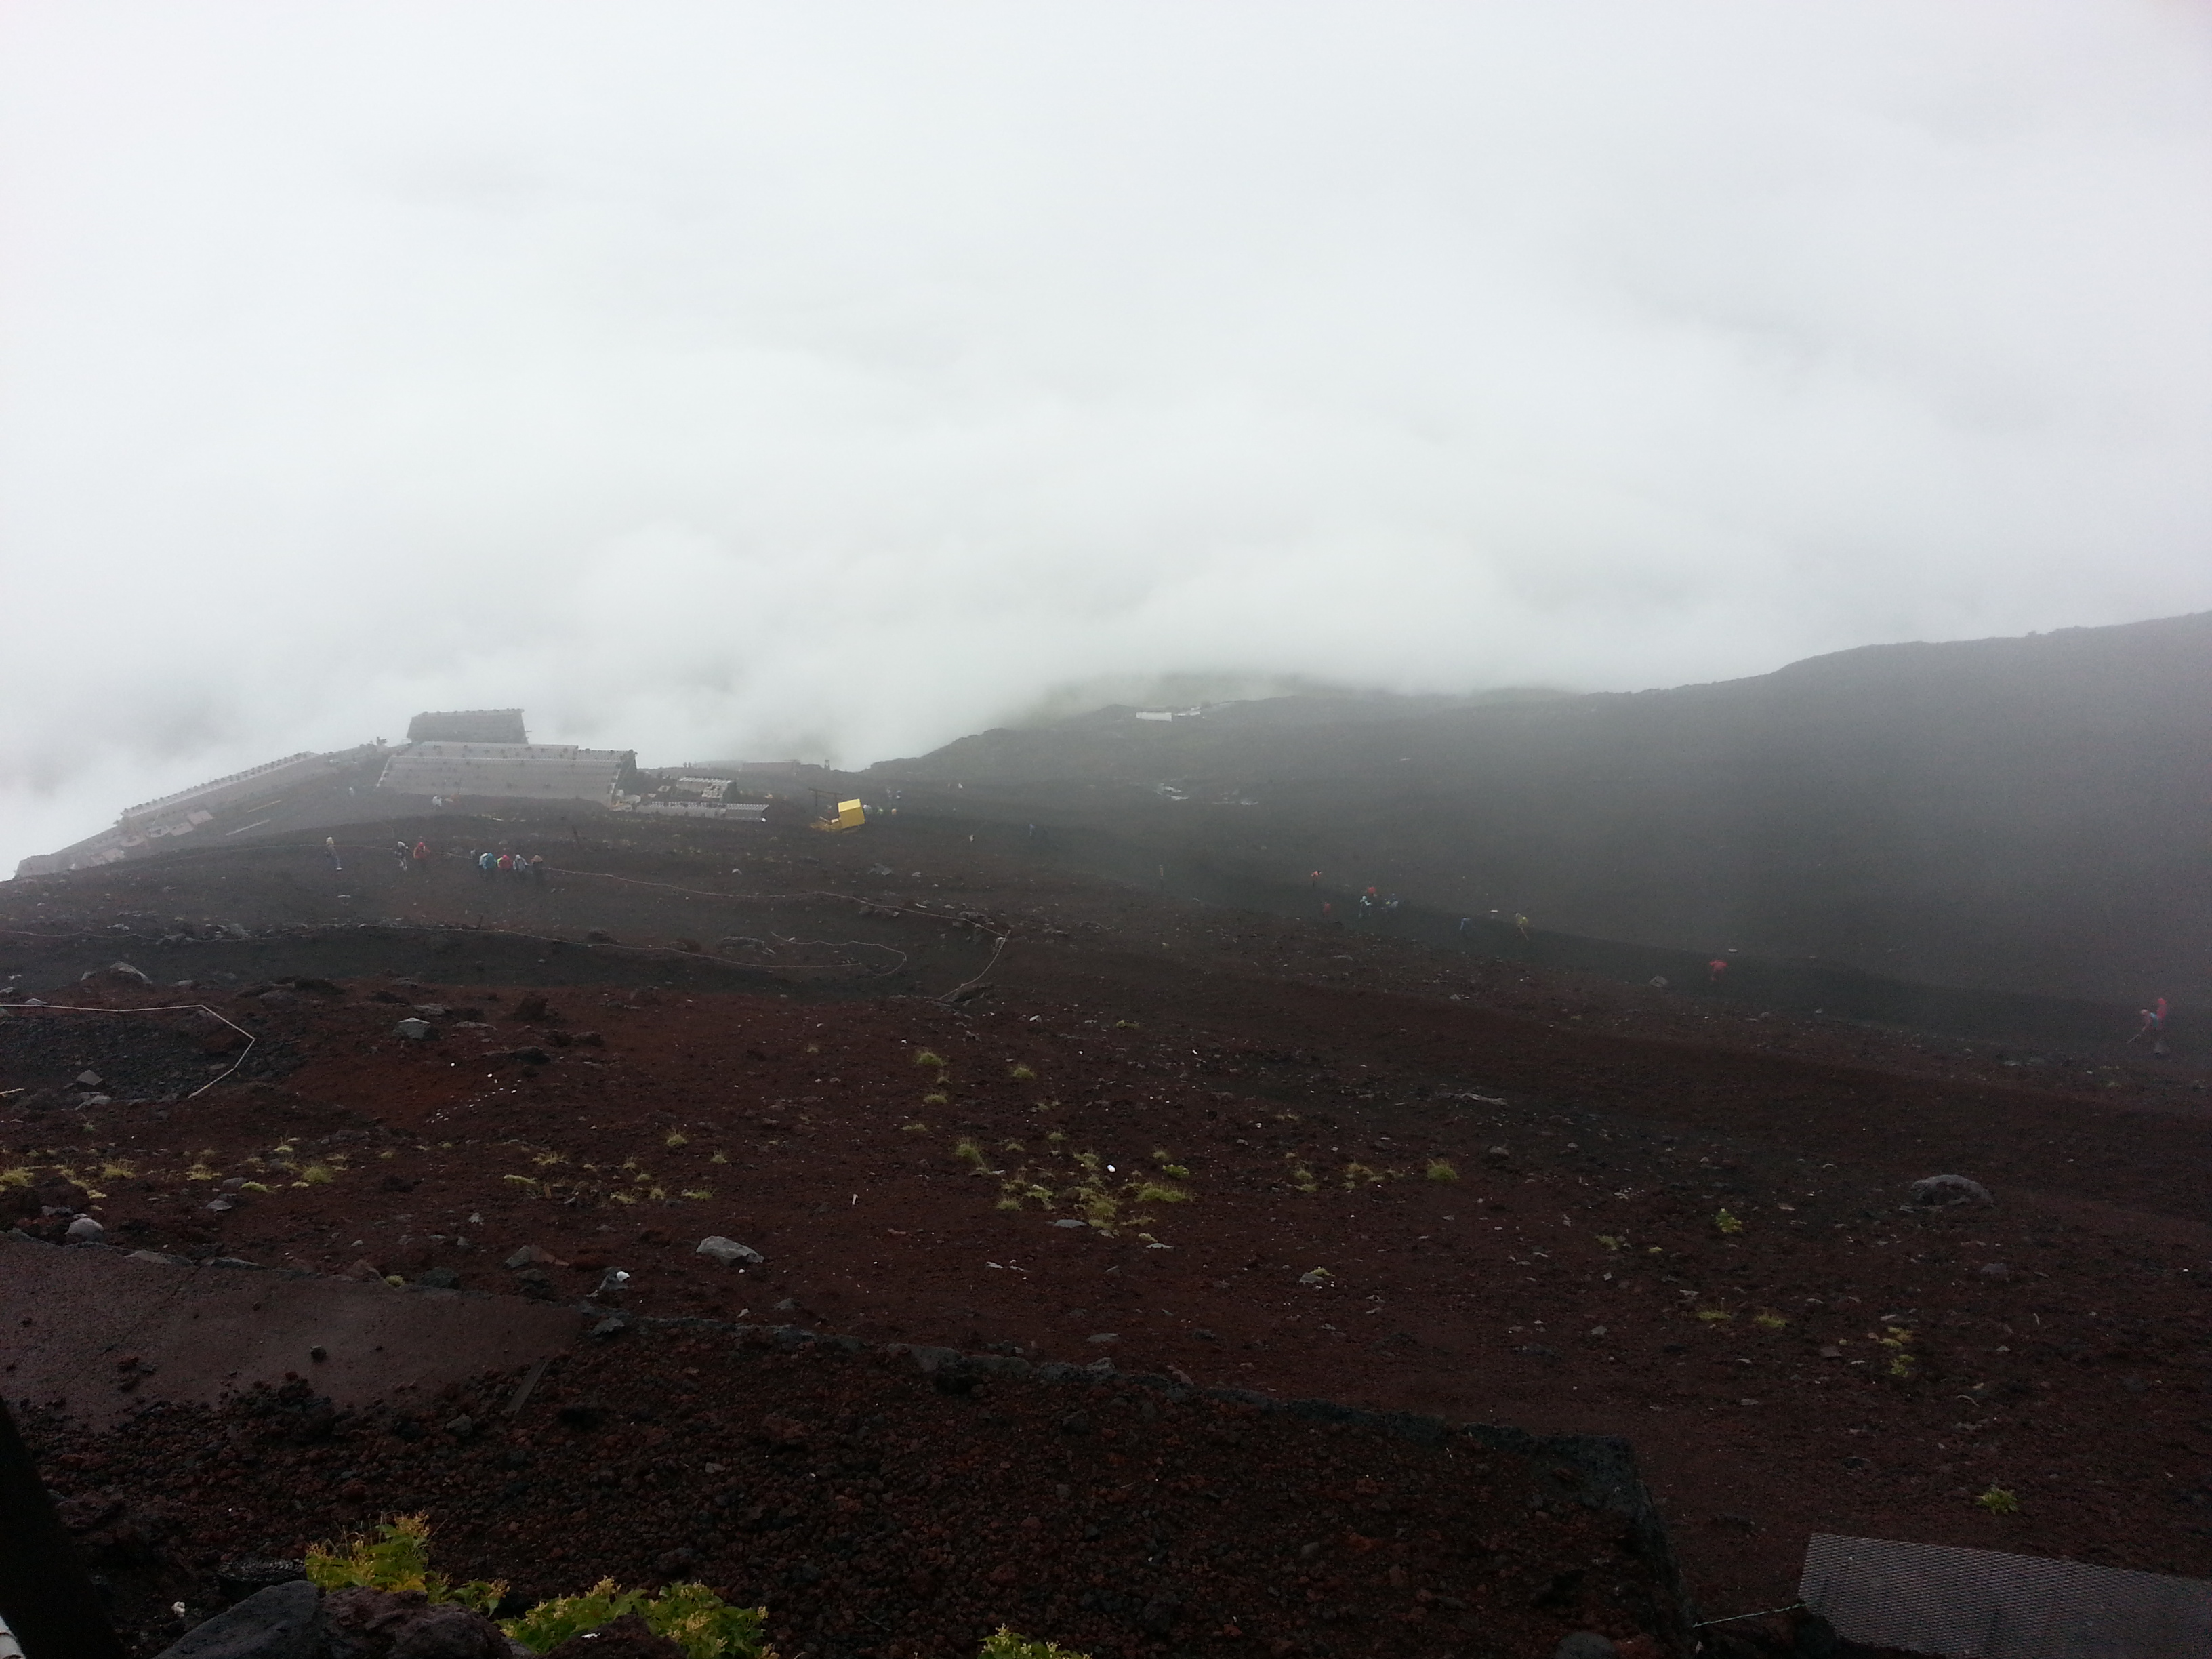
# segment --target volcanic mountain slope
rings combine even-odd
[[[1317,867],[1343,892],[1373,884],[1445,915],[1526,914],[1553,931],[1711,953],[1727,949],[1848,964],[1886,978],[2116,1001],[2212,1001],[2203,942],[2212,918],[2212,613],[2132,625],[1953,644],[1875,647],[1808,660],[1757,678],[1654,692],[1446,706],[1419,700],[1304,698],[1224,706],[1196,719],[1155,723],[1111,709],[1040,731],[990,732],[872,772],[870,781],[919,795],[959,782],[964,811],[1133,837],[1168,857],[1274,881],[1300,880]]]
[[[1196,1382],[1632,1440],[1708,1612],[1781,1606],[1813,1530],[1991,1546],[2200,1576],[2212,1570],[2212,1448],[2201,1433],[2211,1345],[2202,1067],[2114,1041],[2099,1053],[2002,1048],[1777,1016],[1712,991],[1623,987],[1321,926],[1162,901],[902,813],[852,836],[623,824],[592,840],[556,823],[399,820],[342,837],[364,852],[428,832],[442,856],[422,876],[367,858],[332,872],[316,842],[207,850],[0,890],[0,971],[49,1004],[204,1004],[222,1016],[18,1011],[0,1025],[0,1143],[33,1198],[89,1212],[122,1241],[195,1261],[222,1255],[324,1273],[450,1276],[466,1290],[575,1301],[620,1267],[634,1314],[758,1322],[1188,1376]],[[470,845],[539,836],[556,866],[544,886],[468,868]],[[468,1570],[513,1572],[497,1538],[539,1539],[555,1515],[518,1488],[510,1533],[472,1544]],[[1913,1179],[1955,1171],[1987,1183],[1997,1202],[1938,1211],[1911,1204]],[[69,1391],[33,1346],[12,1355],[27,1395]],[[691,1248],[708,1234],[744,1241],[766,1259],[721,1267]],[[660,1497],[617,1473],[599,1502],[660,1512]],[[374,1488],[354,1468],[364,1510],[424,1488]],[[396,1034],[410,1014],[440,1031],[425,1042]],[[156,983],[100,974],[122,956]]]

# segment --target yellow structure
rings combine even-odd
[[[828,832],[839,833],[863,827],[866,821],[866,811],[861,801],[857,799],[838,802],[836,816],[817,820],[814,827]]]

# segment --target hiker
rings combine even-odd
[[[343,866],[338,848],[333,836],[325,837],[325,848],[333,871],[342,872]]]
[[[1723,958],[1715,958],[1708,962],[1709,982],[1717,985],[1722,981],[1729,965]]]
[[[2161,1054],[2166,1052],[2163,1038],[2163,1027],[2168,1006],[2167,1000],[2161,996],[2156,999],[2154,1007],[2138,1010],[2142,1023],[2137,1032],[2128,1040],[2130,1045],[2146,1035],[2151,1035],[2154,1039],[2153,1053]]]
[[[1526,915],[1516,913],[1514,918],[1514,924],[1524,941],[1530,939],[1529,920]]]
[[[1324,922],[1330,921],[1333,914],[1333,904],[1329,902],[1324,901],[1322,907],[1322,915]]]
[[[529,872],[540,887],[544,884],[544,860],[542,854],[532,854],[529,860]]]
[[[412,851],[414,866],[417,873],[426,872],[431,852],[424,840],[418,840]]]
[[[511,872],[513,866],[512,854],[503,851],[498,856],[496,862],[496,869],[501,872]]]
[[[410,868],[410,850],[407,843],[403,840],[397,840],[395,843],[395,857],[398,866],[402,873],[405,873]]]
[[[1388,897],[1382,907],[1384,913],[1394,916],[1400,908],[1401,900],[1395,894]]]
[[[1311,872],[1310,877],[1310,889],[1316,890],[1322,873],[1317,869]]]

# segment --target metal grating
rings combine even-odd
[[[1850,1641],[1960,1659],[2167,1659],[2212,1655],[2212,1583],[1997,1552],[1815,1534],[1809,1541],[1799,1595]]]

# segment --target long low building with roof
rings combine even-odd
[[[342,781],[386,751],[377,744],[369,744],[333,752],[305,751],[245,769],[125,809],[114,827],[53,853],[25,858],[17,865],[17,876],[48,874],[110,864],[187,844],[186,839],[204,833],[217,819],[269,809],[304,789]]]
[[[381,793],[448,799],[468,797],[590,801],[610,805],[631,785],[635,775],[635,750],[584,749],[570,745],[437,741],[415,743],[391,756],[375,787]]]
[[[410,743],[440,742],[526,744],[528,738],[521,708],[487,710],[426,712],[416,714],[410,721],[407,734]]]

